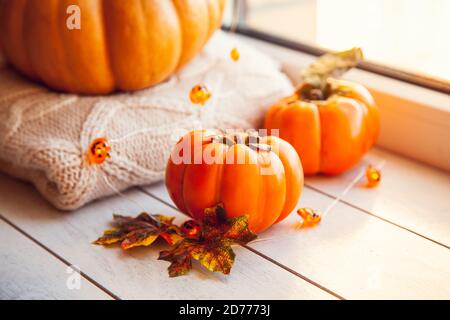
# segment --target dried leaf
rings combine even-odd
[[[231,245],[235,243],[245,244],[257,237],[249,229],[247,215],[235,218],[228,218],[222,205],[218,205],[205,210],[204,220],[200,222],[192,220],[186,222],[180,227],[173,224],[174,218],[158,215],[150,215],[145,212],[134,218],[114,214],[114,229],[106,230],[102,236],[93,243],[103,245],[120,243],[123,250],[138,246],[150,246],[159,236],[171,245],[174,245],[172,249],[160,252],[159,259],[171,262],[168,269],[170,277],[175,277],[187,274],[192,268],[192,260],[196,260],[208,270],[225,274],[229,274],[233,265],[235,258]]]
[[[113,225],[116,228],[105,231],[102,237],[93,242],[94,244],[103,245],[109,245],[117,243],[120,243],[122,248],[126,250],[138,246],[149,246],[159,237],[163,238],[168,244],[172,245],[177,243],[183,239],[178,227],[172,223],[174,218],[161,215],[150,215],[146,213],[142,213],[135,218],[118,215],[114,215]]]
[[[320,89],[324,91],[326,87],[328,78],[333,77],[339,77],[352,68],[358,65],[363,59],[363,51],[359,48],[354,48],[349,50],[335,53],[328,53],[320,57],[314,62],[301,74],[304,81],[312,86],[312,87]]]
[[[158,260],[163,260],[171,262],[171,264],[168,269],[170,277],[175,277],[184,275],[188,273],[192,268],[192,261],[191,257],[187,252],[186,247],[188,246],[188,242],[183,241],[177,245],[173,250],[169,251],[161,251]]]
[[[198,240],[185,239],[179,243],[173,249],[166,251],[162,251],[158,259],[172,262],[168,269],[170,277],[174,277],[184,275],[188,273],[192,267],[192,259],[199,261],[204,267],[213,272],[221,272],[225,274],[229,274],[235,259],[235,254],[231,247],[232,242],[227,239],[218,240],[213,242],[198,239]]]
[[[208,238],[217,238],[217,236],[231,240],[237,243],[247,243],[255,239],[256,235],[249,230],[248,223],[248,217],[244,215],[236,218],[227,218],[225,209],[224,209],[222,204],[218,204],[217,206],[205,209],[204,214],[203,229],[203,237]]]
[[[217,205],[216,207],[205,209],[204,219],[201,225],[201,231],[196,238],[186,238],[180,242],[172,249],[160,253],[159,259],[172,262],[168,269],[171,277],[181,276],[187,274],[192,267],[192,259],[196,260],[207,269],[214,272],[221,272],[224,274],[229,274],[235,259],[235,254],[230,246],[234,243],[240,243],[244,244],[256,238],[256,235],[251,232],[248,227],[248,217],[244,216],[228,219],[225,211],[222,205]]]
[[[230,225],[228,229],[224,235],[225,238],[233,240],[234,242],[241,243],[245,244],[255,239],[256,235],[249,230],[248,223],[248,216],[242,216],[240,217],[234,218],[230,220]]]

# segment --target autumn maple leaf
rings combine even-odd
[[[114,228],[104,232],[103,236],[94,241],[93,244],[104,245],[109,245],[119,243],[124,250],[139,246],[149,246],[160,237],[164,239],[168,244],[173,245],[177,243],[183,239],[179,228],[175,225],[173,223],[174,218],[161,215],[150,215],[144,212],[139,215],[135,218],[118,215],[113,216],[114,220],[113,221]]]
[[[201,227],[200,232],[194,236],[185,238],[179,242],[170,250],[162,251],[158,259],[172,262],[168,269],[170,277],[180,276],[187,274],[192,269],[192,259],[196,260],[207,269],[214,272],[221,272],[229,275],[235,259],[235,254],[230,246],[234,243],[246,244],[257,237],[248,227],[248,217],[244,216],[233,218],[227,218],[223,206],[220,204],[212,208],[205,209],[203,221],[200,223]]]

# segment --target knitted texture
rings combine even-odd
[[[254,49],[221,32],[217,32],[202,52],[188,65],[164,83],[155,87],[132,93],[119,93],[108,96],[84,96],[56,93],[24,79],[0,62],[0,170],[19,178],[32,182],[42,195],[58,208],[68,210],[75,209],[94,199],[113,194],[132,186],[149,184],[163,178],[166,163],[172,147],[181,136],[191,129],[237,128],[244,129],[260,127],[267,107],[278,99],[291,93],[292,89],[291,83],[272,60]],[[106,136],[111,145],[111,156],[102,165],[89,165],[86,161],[86,153],[92,140]],[[191,103],[188,98],[191,88],[199,83],[205,83],[212,93],[212,98],[202,107]],[[228,54],[235,45],[239,50],[242,58],[237,62],[233,62]]]

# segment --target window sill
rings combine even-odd
[[[360,69],[356,69],[346,74],[345,79],[358,82],[368,87],[374,96],[380,110],[382,127],[377,146],[450,172],[450,146],[448,142],[450,138],[450,99],[447,94],[369,72]],[[296,85],[300,80],[300,71],[308,66],[317,57],[312,55],[286,48],[264,41],[241,35],[235,35],[240,39],[253,45],[280,62],[283,70]]]

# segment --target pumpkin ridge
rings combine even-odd
[[[258,221],[257,225],[258,225],[257,229],[260,229],[262,223],[263,224],[264,222],[264,217],[262,213],[266,212],[265,211],[266,201],[267,194],[266,196],[266,187],[265,182],[262,176],[260,175],[258,176],[259,180],[259,184],[260,186],[257,198],[258,207],[257,210]],[[258,156],[258,170],[261,170],[261,166],[259,163],[259,154]],[[253,150],[250,152],[254,152]]]
[[[33,79],[38,80],[36,74],[32,68],[31,65],[29,56],[26,54],[24,38],[25,38],[24,28],[25,24],[24,14],[27,3],[25,0],[18,0],[16,1],[0,1],[0,39],[1,37],[0,45],[6,58],[15,69],[21,71],[26,75]],[[18,39],[14,39],[12,34],[15,29],[14,24],[18,27],[19,31],[16,35]],[[11,11],[17,15],[11,14],[7,17],[6,12],[11,12]],[[23,60],[19,57],[23,53]],[[15,49],[17,49],[18,53],[14,53]],[[20,20],[20,23],[17,23],[16,20]]]
[[[108,30],[109,26],[109,24],[105,21],[107,20],[105,10],[106,12],[105,5],[105,1],[109,1],[107,0],[101,0],[101,13],[102,25],[104,25],[102,38],[105,44],[107,61],[106,64],[108,68],[111,75],[112,87],[113,85],[114,90],[116,90],[118,86],[117,81],[117,77],[114,71],[114,69],[112,65],[112,52],[111,54],[112,49],[108,37],[110,30]]]
[[[177,62],[176,65],[175,70],[177,70],[180,68],[180,64],[181,58],[183,54],[184,43],[183,32],[183,28],[179,11],[175,3],[174,4],[174,0],[170,0],[173,6],[175,14],[177,15],[179,23],[179,30],[178,28],[179,34],[179,41],[180,47],[181,49],[177,58]]]
[[[178,64],[176,69],[178,70],[186,64],[201,50],[208,39],[209,15],[209,11],[207,3],[202,0],[172,0],[178,15],[181,29],[182,41],[181,41],[183,50]],[[203,22],[207,24],[201,25],[198,20],[201,20],[202,15],[196,11],[201,10],[202,5],[205,12],[208,15]],[[192,19],[191,15],[196,16],[197,20]],[[197,33],[193,36],[194,28]],[[196,12],[192,14],[191,10],[195,10]],[[192,4],[193,1],[196,5]]]
[[[144,13],[145,4],[144,1],[146,0],[140,0],[138,1],[140,9],[139,11],[143,21],[144,21],[144,27],[145,33],[144,31],[145,38],[144,43],[148,43],[149,41],[149,36],[148,23],[145,18]],[[150,82],[153,82],[154,75],[154,71],[152,74],[152,65],[149,64],[148,66],[150,69],[151,70],[147,70],[147,77],[150,77]],[[153,53],[149,53],[145,55],[147,58]]]
[[[182,30],[179,21],[179,17],[176,9],[172,2],[167,2],[168,7],[170,4],[170,9],[166,9],[170,14],[166,12],[163,14],[168,15],[172,15],[176,18],[177,24],[176,31],[180,36],[176,38],[177,45],[172,44],[168,44],[164,47],[165,55],[158,54],[161,56],[172,56],[172,58],[166,61],[163,68],[161,68],[161,64],[158,62],[154,64],[159,66],[156,68],[152,63],[148,66],[152,69],[149,72],[151,79],[152,84],[159,83],[170,76],[176,69],[178,65],[182,52],[182,47],[180,39]],[[147,43],[149,44],[152,42],[157,43],[153,40],[151,41],[148,39],[152,39],[151,33],[148,24],[151,19],[146,19],[146,29]],[[153,48],[147,50],[147,57],[154,55]],[[148,8],[148,1],[144,0],[140,0],[144,8]],[[161,50],[161,46],[157,49]],[[171,19],[166,19],[169,21]]]
[[[263,226],[263,231],[269,227],[277,222],[281,215],[285,206],[287,194],[285,188],[284,196],[282,200],[280,200],[279,207],[277,210],[273,211],[272,210],[268,211],[267,206],[267,199],[273,198],[276,194],[270,194],[268,190],[269,189],[267,185],[271,185],[271,181],[265,180],[264,175],[260,175],[263,187],[263,191],[260,195],[264,200],[261,213]],[[272,151],[268,151],[268,156],[272,156],[279,161],[280,166],[283,171],[282,175],[284,180],[283,186],[286,188],[287,186],[286,170],[283,163],[281,159],[276,153]],[[272,216],[272,212],[278,212],[278,215]],[[271,159],[270,165],[272,168],[273,163]],[[270,220],[268,219],[270,216]]]
[[[208,31],[207,35],[206,40],[204,43],[204,45],[205,45],[209,38],[213,33],[216,28],[216,21],[215,17],[214,8],[217,10],[216,4],[219,2],[215,2],[208,0],[204,0],[206,1],[206,5],[208,9]]]
[[[64,44],[63,35],[63,30],[59,29],[56,33],[57,33],[59,45],[60,50],[59,51],[60,56],[59,59],[61,59],[61,64],[58,64],[58,73],[62,75],[63,80],[64,84],[61,84],[62,89],[67,90],[66,87],[76,87],[76,88],[80,87],[80,82],[77,74],[78,70],[71,70],[69,67],[69,61],[67,52],[67,48]],[[57,24],[59,19],[58,13],[61,9],[65,13],[64,7],[65,5],[62,0],[57,2],[55,13]]]
[[[259,173],[258,177],[258,186],[259,184],[258,192],[256,196],[256,204],[257,202],[256,212],[252,213],[253,212],[247,212],[238,213],[242,215],[245,214],[249,215],[249,224],[251,224],[253,229],[259,230],[262,223],[264,223],[264,218],[262,214],[265,210],[264,210],[266,202],[265,191],[265,184],[263,178]],[[257,151],[253,150],[251,147],[246,144],[241,144],[243,148],[247,149],[248,154],[256,153],[256,165],[259,172],[261,172],[260,157]],[[254,220],[256,215],[257,219],[256,221]],[[248,160],[250,161],[250,157]],[[256,223],[256,228],[255,226]]]
[[[226,158],[226,156],[228,152],[229,147],[225,147],[227,148],[224,153],[223,156],[223,162],[220,166],[218,170],[220,170],[219,175],[218,173],[218,178],[216,182],[216,186],[217,194],[216,192],[217,203],[221,203],[222,201],[222,193],[223,185],[222,185],[225,168],[226,162],[225,164]]]
[[[184,38],[184,34],[182,22],[182,18],[181,18],[179,10],[174,0],[171,0],[171,2],[175,10],[175,12],[178,18],[179,24],[179,32],[180,36],[179,37],[180,45],[181,49],[179,57],[178,55],[176,70],[177,70],[181,67],[181,63],[184,49],[185,43]]]
[[[21,40],[22,46],[24,48],[23,52],[24,56],[24,61],[27,66],[25,68],[29,67],[28,68],[28,70],[24,73],[30,72],[29,76],[34,79],[38,81],[41,81],[40,77],[37,74],[37,73],[33,67],[31,60],[30,53],[29,55],[29,50],[26,49],[25,34],[24,35],[25,27],[25,14],[26,6],[30,3],[26,2],[25,5],[24,9],[21,14],[22,18],[21,26],[22,32],[20,42]]]
[[[181,184],[180,188],[182,196],[180,197],[182,202],[181,204],[186,214],[191,217],[194,217],[192,213],[190,211],[186,203],[184,193],[185,187],[185,183],[186,179],[185,179],[187,168],[187,164],[181,164],[182,166],[182,171],[181,176],[182,176],[181,180]],[[191,157],[193,156],[192,154]]]
[[[31,41],[35,41],[42,40],[40,32],[37,38],[30,40],[29,36],[24,35],[23,42],[27,52],[31,53],[30,64],[33,70],[35,70],[39,82],[48,83],[52,82],[53,87],[58,90],[63,90],[72,84],[66,75],[62,77],[61,81],[56,81],[56,77],[55,74],[66,74],[66,68],[58,63],[65,60],[65,55],[62,46],[62,42],[59,30],[55,31],[56,38],[54,41],[58,41],[57,50],[52,50],[53,56],[54,54],[50,69],[53,69],[51,74],[47,72],[49,68],[49,64],[44,65],[40,59],[37,59],[35,53],[38,52],[37,56],[40,58],[40,54],[44,47],[50,45],[47,43],[39,43],[38,48],[32,48],[36,47],[36,43],[32,43]],[[30,20],[28,16],[36,16],[35,7],[30,8],[32,2],[27,1],[26,7],[24,9],[24,21],[26,21],[32,25],[24,26],[24,33],[29,27],[34,31],[39,30],[39,26],[36,26],[34,20]],[[54,6],[47,10],[48,19],[51,23],[56,21],[58,25],[58,17],[57,15],[58,5]],[[48,42],[52,38],[50,34],[46,34]],[[47,73],[47,77],[43,76],[43,70]],[[36,38],[36,34],[32,34],[32,38]],[[48,4],[47,8],[50,7]]]
[[[321,120],[320,110],[319,106],[315,105],[316,109],[317,109],[318,117],[319,117],[317,125],[318,125],[319,137],[319,147],[318,145],[319,151],[318,149],[319,158],[317,170],[314,174],[321,172],[323,163],[323,159],[322,155],[323,147],[322,135],[323,131]]]

